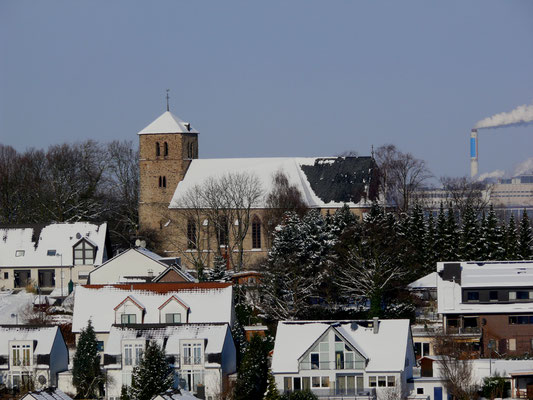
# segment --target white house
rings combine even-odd
[[[83,222],[74,223],[56,223],[45,225],[26,225],[0,228],[0,284],[0,288],[12,289],[24,287],[29,284],[44,288],[68,288],[69,282],[85,284],[89,274],[95,267],[106,261],[111,251],[106,223],[98,224]],[[69,294],[66,290],[64,295]]]
[[[227,375],[236,372],[236,352],[229,324],[194,324],[172,325],[151,324],[146,326],[140,325],[121,326],[116,324],[111,328],[104,356],[104,367],[110,380],[106,387],[106,397],[111,400],[119,400],[122,386],[130,386],[134,367],[138,365],[148,341],[154,341],[164,348],[169,363],[173,369],[174,377],[174,387],[183,389],[208,400],[217,398],[223,391]],[[184,397],[175,397],[180,399]]]
[[[369,321],[279,321],[272,362],[272,369],[278,389],[283,393],[305,389],[310,389],[319,397],[337,396],[342,395],[344,399],[373,399],[378,392],[395,394],[405,394],[407,389],[407,380],[412,378],[415,359],[411,334],[408,320],[375,320]]]
[[[74,304],[72,330],[78,338],[80,332],[91,321],[100,342],[100,348],[103,349],[111,328],[113,324],[121,324],[202,323],[227,323],[232,327],[234,320],[234,311],[232,289],[231,283],[203,282],[205,283],[142,283],[107,285],[87,285],[77,287],[74,296]]]
[[[61,332],[58,327],[14,326],[0,326],[0,381],[9,388],[15,388],[23,386],[31,380],[36,388],[45,388],[57,386],[57,373],[68,369],[68,350]]]
[[[114,284],[136,282],[150,282],[166,271],[171,266],[177,266],[175,273],[174,282],[195,282],[194,278],[179,267],[179,259],[174,258],[162,257],[144,248],[139,247],[129,249],[108,260],[104,263],[90,272],[88,283],[93,284]]]

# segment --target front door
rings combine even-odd
[[[29,270],[15,270],[14,273],[14,287],[17,288],[22,288],[27,286],[30,282],[31,275],[31,271]]]
[[[433,399],[436,400],[442,400],[443,393],[442,387],[435,387],[434,390],[434,394]]]
[[[46,269],[44,270],[39,270],[38,272],[38,276],[39,286],[42,287],[55,287],[55,270],[51,269]]]
[[[352,375],[344,376],[339,374],[336,378],[336,395],[355,395],[356,391],[356,377]]]

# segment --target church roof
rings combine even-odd
[[[371,201],[375,199],[377,181],[375,163],[371,157],[321,157],[299,158],[246,158],[224,159],[196,159],[192,160],[184,178],[178,185],[169,206],[171,208],[182,208],[188,191],[193,189],[197,184],[201,186],[210,179],[216,179],[228,174],[246,172],[257,177],[265,195],[273,189],[273,179],[276,173],[280,171],[285,174],[290,184],[298,188],[302,195],[304,201],[309,208],[318,208],[327,207],[334,208],[341,207],[346,204],[351,207],[368,207]],[[265,207],[266,196],[262,197],[253,208],[261,208]]]
[[[189,123],[182,120],[178,117],[173,114],[169,111],[166,111],[160,116],[155,120],[138,133],[139,135],[148,134],[164,134],[183,133],[187,133],[198,134],[199,132],[192,127]]]

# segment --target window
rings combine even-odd
[[[533,315],[521,315],[519,316],[509,316],[509,324],[513,325],[522,324],[533,324]]]
[[[168,143],[166,142],[164,142],[164,156],[168,156],[169,152]]]
[[[134,344],[124,344],[124,365],[129,366],[135,366],[139,364],[141,360],[143,353],[143,345],[139,343]]]
[[[95,253],[95,248],[84,240],[81,240],[74,248],[74,265],[91,265],[94,263]]]
[[[317,388],[320,387],[320,377],[316,376],[313,376],[312,379],[312,386],[313,388]]]
[[[202,364],[202,344],[198,343],[191,344],[187,343],[183,345],[183,364],[188,365],[198,365]]]
[[[228,244],[229,230],[228,222],[226,217],[221,217],[218,219],[217,234],[217,239],[219,246],[222,246],[227,247]]]
[[[287,391],[292,391],[292,378],[290,377],[284,377],[284,390]]]
[[[102,341],[97,341],[97,351],[99,352],[103,352],[104,350],[104,342]]]
[[[89,275],[87,271],[81,271],[79,272],[78,273],[78,279],[81,280],[87,280]]]
[[[122,314],[121,317],[121,324],[135,324],[136,322],[136,315],[134,314]]]
[[[156,156],[159,157],[160,155],[160,143],[158,142],[156,142]]]
[[[188,249],[196,249],[197,247],[197,239],[196,224],[194,220],[190,219],[189,218],[187,225],[187,245]]]
[[[319,369],[320,362],[320,358],[318,353],[313,353],[309,356],[311,356],[311,369]]]
[[[168,323],[181,323],[181,314],[177,313],[169,313],[165,315],[165,322]]]
[[[133,345],[129,344],[128,345],[124,345],[124,364],[127,366],[131,366],[133,361],[132,357],[133,349]]]
[[[12,346],[12,365],[17,366],[31,366],[30,349],[30,344],[16,344]]]
[[[532,292],[528,291],[516,291],[516,299],[519,300],[529,300],[532,296],[529,294]]]
[[[8,279],[9,277],[9,273],[8,272],[4,272],[4,279]]]
[[[498,301],[498,292],[496,291],[490,291],[489,294],[489,300],[492,301]]]
[[[25,255],[25,250],[16,250],[15,257],[21,257]]]
[[[159,186],[161,189],[162,185],[162,176],[159,176]]]
[[[377,378],[374,376],[370,376],[369,379],[369,387],[376,387],[377,385]]]
[[[472,302],[479,301],[479,292],[475,291],[476,292],[472,291],[471,292],[467,292],[467,301]]]
[[[203,371],[196,371],[186,370],[181,372],[180,377],[180,386],[189,391],[196,392],[198,388],[198,385],[204,385],[204,376]]]
[[[512,338],[508,340],[508,347],[510,351],[516,351],[516,339],[514,338]]]
[[[386,376],[378,376],[378,387],[386,387]]]
[[[261,223],[260,219],[256,216],[254,216],[252,223],[252,248],[255,249],[260,249],[261,247]]]
[[[166,176],[163,176],[162,180],[163,178],[162,184],[163,182],[163,187],[166,188],[167,186],[166,180]]]
[[[422,388],[417,388],[417,394],[424,394],[424,389]]]
[[[395,385],[395,376],[387,376],[387,387],[394,387]]]
[[[191,365],[192,363],[192,345],[190,344],[184,344],[183,347],[183,364],[187,365]]]
[[[52,249],[47,251],[47,256],[56,256],[56,250]]]

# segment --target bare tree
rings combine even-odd
[[[471,180],[470,178],[464,177],[442,177],[440,180],[448,200],[454,208],[458,209],[461,215],[463,214],[467,206],[470,205],[477,215],[481,213],[487,207],[490,200],[490,192],[492,191],[493,185]]]
[[[386,202],[396,205],[400,212],[405,212],[409,209],[414,195],[432,175],[426,166],[425,161],[414,157],[411,153],[403,153],[391,144],[387,144],[378,148],[375,155],[376,161],[380,169],[380,181],[381,191]]]

